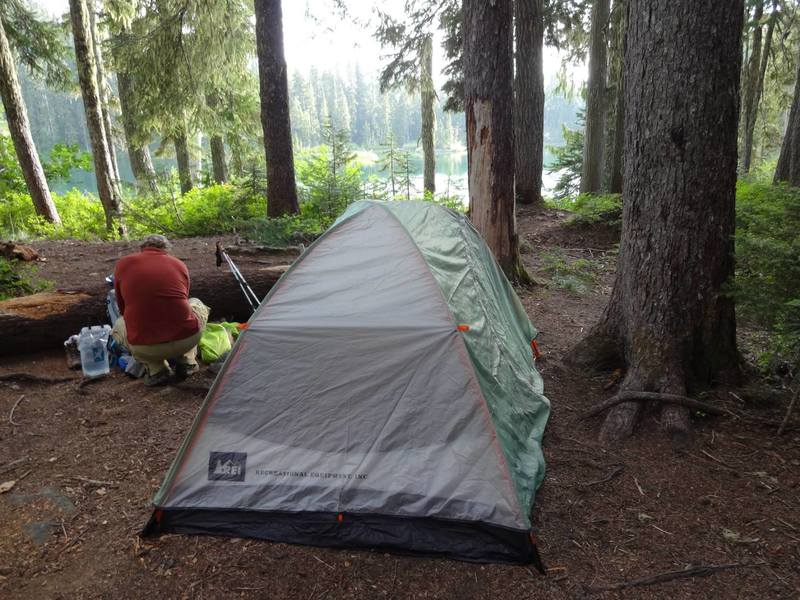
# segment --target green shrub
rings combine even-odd
[[[582,194],[575,197],[557,197],[547,201],[550,207],[575,213],[567,224],[582,226],[602,223],[609,226],[616,227],[620,226],[622,213],[621,196],[617,194]]]
[[[598,264],[583,258],[571,259],[561,249],[555,249],[550,252],[544,252],[540,254],[542,265],[541,271],[546,275],[553,286],[564,289],[574,294],[580,295],[588,293],[593,289],[598,279]]]
[[[363,196],[362,175],[361,166],[351,148],[348,131],[335,128],[328,123],[324,127],[323,136],[325,144],[307,152],[296,162],[301,214],[304,218],[319,222],[324,230],[342,213],[349,204]]]
[[[51,184],[56,181],[69,179],[73,169],[92,171],[92,159],[89,153],[80,151],[77,145],[72,145],[57,143],[50,150],[48,159],[41,162],[47,181]],[[0,135],[0,200],[11,193],[26,193],[27,189],[25,180],[17,158],[12,139],[8,136]]]
[[[225,184],[199,188],[194,188],[182,196],[169,193],[158,195],[147,195],[134,197],[124,202],[124,214],[129,233],[133,237],[139,237],[155,231],[169,235],[182,237],[193,236],[214,235],[239,231],[245,222],[262,217],[266,212],[266,200],[263,194],[252,193],[250,189],[229,184]]]
[[[562,134],[564,141],[563,146],[548,146],[547,150],[554,156],[552,162],[546,167],[548,174],[557,176],[558,179],[553,189],[553,195],[556,200],[572,198],[578,194],[583,162],[583,155],[585,120],[585,110],[580,110],[578,114],[577,129],[573,130],[562,124]]]
[[[740,320],[765,328],[773,334],[773,341],[767,353],[795,361],[800,357],[800,189],[754,182],[739,181],[737,186],[736,235],[736,278],[733,290]]]
[[[62,221],[62,225],[57,227],[36,215],[31,198],[27,193],[6,193],[0,202],[0,237],[15,239],[38,238],[65,239],[69,238],[80,239],[93,239],[102,238],[105,234],[105,222],[102,206],[96,196],[72,190],[64,194],[51,194]]]

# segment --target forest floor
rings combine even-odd
[[[150,502],[195,415],[212,376],[202,373],[180,388],[151,389],[118,373],[80,389],[77,379],[56,383],[0,381],[0,482],[15,481],[13,488],[0,494],[0,595],[4,598],[286,598],[308,600],[334,598],[701,598],[799,598],[800,586],[800,417],[781,438],[775,435],[787,401],[780,390],[715,390],[710,400],[732,410],[731,416],[695,418],[695,443],[684,453],[675,453],[651,413],[633,439],[608,449],[595,443],[601,419],[580,420],[582,413],[614,393],[615,375],[570,371],[560,360],[598,318],[609,296],[614,274],[614,234],[602,228],[577,229],[568,225],[566,215],[551,211],[535,214],[523,210],[518,218],[526,265],[542,284],[519,292],[532,320],[540,330],[539,344],[545,355],[539,364],[553,411],[543,444],[549,469],[533,511],[540,552],[549,569],[547,578],[526,567],[469,564],[450,560],[406,557],[378,552],[325,549],[248,540],[168,535],[143,541],[136,535],[150,515]],[[47,274],[59,285],[105,272],[124,246],[49,242],[38,249],[48,258]],[[23,372],[44,377],[78,377],[66,368],[62,350],[55,347],[51,353],[0,359],[0,373]],[[702,565],[737,565],[726,570],[618,591],[603,591],[605,586]],[[199,239],[181,242],[178,247],[204,249],[211,241]]]

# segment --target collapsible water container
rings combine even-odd
[[[111,324],[114,325],[121,315],[120,312],[116,297],[116,293],[114,289],[111,289],[107,294],[106,302],[107,310],[108,317]]]
[[[90,378],[97,377],[107,374],[110,370],[108,357],[107,344],[111,329],[108,325],[102,326],[83,327],[78,339],[78,347],[81,357],[81,364],[82,370],[85,376]]]

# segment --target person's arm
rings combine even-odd
[[[119,272],[118,268],[115,268],[114,277],[114,288],[116,296],[116,299],[120,314],[124,316],[125,306],[124,300],[121,289],[120,282]]]
[[[187,300],[190,296],[190,277],[187,265],[183,261],[179,261],[181,266],[181,270],[184,280],[185,289]]]

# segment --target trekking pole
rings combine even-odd
[[[216,242],[216,261],[217,267],[221,266],[224,259],[252,310],[254,313],[260,304],[259,298],[249,285],[241,272],[224,249],[220,242]]]

